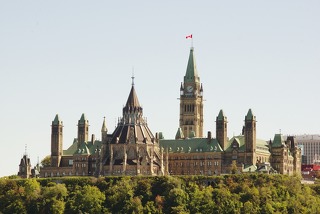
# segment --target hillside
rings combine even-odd
[[[299,177],[290,177],[282,175],[247,174],[237,175],[213,176],[207,177],[203,176],[155,177],[103,177],[99,178],[87,177],[27,179],[16,179],[0,178],[0,213],[128,213],[320,213],[320,185],[302,185]]]

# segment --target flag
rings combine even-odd
[[[187,34],[186,39],[187,39],[191,38],[192,40],[192,34],[188,35]]]

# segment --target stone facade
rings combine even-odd
[[[164,157],[168,162],[168,170],[170,174],[181,175],[208,175],[226,173],[230,173],[234,167],[240,172],[252,172],[257,171],[270,173],[271,172],[286,174],[300,173],[301,169],[301,151],[296,144],[294,138],[290,138],[282,144],[278,145],[278,135],[275,135],[275,140],[269,142],[256,138],[256,118],[250,108],[245,118],[242,134],[238,136],[233,136],[230,140],[227,136],[227,118],[221,109],[216,119],[216,138],[212,138],[210,131],[205,139],[203,135],[203,87],[200,80],[196,66],[194,54],[194,48],[191,48],[187,67],[183,82],[180,87],[180,118],[179,122],[180,126],[174,140],[160,139],[160,144],[166,152]]]
[[[188,175],[216,175],[234,172],[252,172],[257,171],[266,173],[275,172],[286,174],[301,173],[301,151],[293,137],[283,140],[282,135],[276,135],[273,141],[260,140],[256,136],[256,117],[250,108],[246,115],[241,135],[228,138],[227,118],[221,109],[216,119],[216,134],[215,138],[209,131],[207,137],[203,137],[203,87],[199,78],[194,55],[194,47],[190,51],[186,73],[180,87],[180,104],[179,127],[175,139],[163,139],[162,133],[158,133],[154,136],[149,128],[147,123],[143,116],[143,110],[139,103],[133,82],[126,104],[123,108],[123,115],[113,133],[109,135],[104,118],[101,133],[101,140],[96,140],[93,134],[89,140],[89,122],[83,113],[78,123],[78,130],[77,137],[67,150],[63,150],[63,124],[58,115],[52,120],[51,151],[51,165],[41,169],[41,177],[81,175],[97,176],[102,175]]]
[[[104,119],[101,131],[101,140],[96,140],[94,134],[89,141],[89,122],[83,113],[78,123],[78,136],[67,150],[62,150],[63,144],[63,123],[57,114],[52,122],[51,135],[51,165],[41,168],[41,177],[72,176],[126,175],[165,175],[163,159],[163,154],[159,146],[159,141],[156,140],[143,117],[143,110],[139,103],[134,86],[132,82],[132,87],[126,104],[123,110],[123,117],[118,121],[118,125],[112,134],[107,134],[106,120]]]

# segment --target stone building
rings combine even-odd
[[[163,153],[160,149],[158,140],[156,140],[148,126],[146,121],[143,117],[143,108],[140,106],[133,82],[131,90],[125,106],[123,109],[123,117],[118,121],[118,125],[112,134],[108,134],[105,118],[103,122],[101,132],[101,140],[96,140],[93,134],[89,140],[89,122],[83,113],[78,123],[78,131],[77,136],[72,144],[67,150],[63,150],[63,123],[57,114],[51,124],[51,165],[41,168],[41,177],[69,176],[114,175],[164,175]]]
[[[20,161],[19,168],[18,176],[20,176],[22,178],[28,178],[32,177],[31,169],[32,167],[31,168],[31,163],[30,159],[26,153],[25,153],[21,159]]]
[[[226,173],[230,173],[233,166],[235,166],[239,172],[252,172],[256,171],[265,172],[275,171],[286,174],[300,173],[301,168],[301,155],[300,150],[294,142],[294,138],[289,139],[284,145],[284,147],[278,144],[278,138],[276,134],[274,142],[269,142],[256,138],[256,117],[250,108],[245,118],[242,134],[238,136],[233,136],[230,140],[227,136],[227,118],[221,109],[216,119],[216,135],[214,139],[209,131],[207,137],[203,137],[203,87],[200,81],[196,65],[194,53],[194,48],[191,47],[183,84],[181,82],[180,91],[180,117],[179,122],[180,126],[176,134],[176,138],[172,140],[160,139],[160,144],[166,152],[165,159],[168,160],[168,169],[170,174],[183,175],[208,175]]]
[[[109,141],[107,141],[104,152],[102,172],[105,175],[164,175],[163,155],[158,142],[149,128],[146,121],[143,117],[143,109],[140,105],[134,87],[134,83],[132,83],[132,87],[125,106],[123,109],[123,116],[118,123],[118,124]]]
[[[300,173],[301,167],[301,152],[294,138],[283,139],[280,135],[276,135],[273,141],[258,140],[257,135],[256,117],[250,108],[245,116],[241,135],[235,136],[229,139],[228,134],[227,118],[221,109],[216,118],[216,132],[214,137],[209,131],[207,137],[203,136],[203,93],[204,89],[199,76],[195,61],[193,46],[190,50],[184,81],[180,84],[180,103],[179,126],[175,139],[164,139],[161,131],[154,136],[143,116],[143,110],[138,100],[133,81],[132,85],[126,104],[123,108],[123,114],[112,134],[108,134],[106,123],[104,118],[101,131],[101,140],[96,140],[93,134],[89,140],[89,123],[83,113],[78,123],[78,133],[73,143],[67,150],[63,150],[63,124],[58,115],[52,120],[51,137],[51,165],[41,169],[41,177],[54,176],[91,175],[165,175],[169,174],[178,175],[217,175],[231,172],[235,167],[237,172],[278,172],[284,174]]]
[[[291,175],[295,173],[301,174],[301,149],[297,146],[297,142],[296,138],[292,136],[288,136],[286,140],[282,134],[275,134],[274,139],[270,144],[271,154],[271,164],[274,169],[278,172],[282,174],[287,174]]]

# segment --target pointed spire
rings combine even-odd
[[[194,48],[192,47],[191,46],[190,51],[189,58],[187,67],[186,72],[184,79],[184,82],[199,82],[199,79],[196,64],[194,54]]]
[[[58,114],[56,114],[56,115],[53,121],[52,120],[52,125],[60,125],[62,121],[60,119]]]
[[[103,124],[101,130],[101,132],[107,132],[108,130],[107,129],[105,117],[104,116]]]
[[[218,115],[217,120],[221,120],[220,121],[225,119],[225,116],[223,110],[221,109]]]
[[[184,89],[182,81],[181,84],[180,91],[183,91]]]
[[[140,106],[137,95],[135,91],[134,84],[133,84],[129,95],[127,100],[125,108],[126,107],[140,107]]]
[[[184,137],[184,135],[181,128],[179,127],[176,134],[175,139],[183,139]]]
[[[254,119],[254,116],[251,109],[249,109],[247,114],[245,118],[246,120],[250,120]]]
[[[86,123],[87,120],[85,115],[84,112],[81,116],[80,121],[79,119],[79,124],[82,124]]]
[[[134,74],[134,69],[133,67],[132,75],[131,80],[132,78],[132,86],[134,86],[134,77],[135,79]]]

